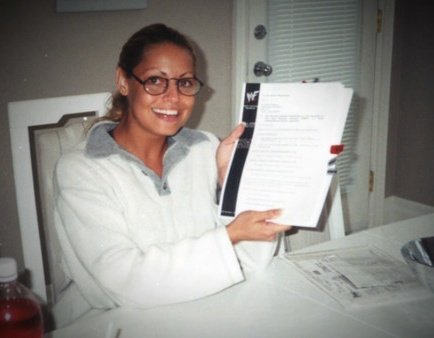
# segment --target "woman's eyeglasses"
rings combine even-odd
[[[194,77],[178,78],[167,78],[156,76],[152,76],[144,80],[141,79],[131,72],[131,76],[141,84],[146,92],[151,95],[160,95],[166,92],[168,88],[170,79],[176,81],[177,90],[180,94],[188,96],[193,96],[197,94],[200,90],[203,84],[200,80]]]

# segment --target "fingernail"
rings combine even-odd
[[[275,209],[275,214],[277,215],[281,215],[283,211],[283,209]]]

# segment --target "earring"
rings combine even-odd
[[[120,93],[125,96],[127,95],[127,91],[126,87],[122,86],[120,89]]]

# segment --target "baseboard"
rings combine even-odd
[[[401,198],[397,196],[390,196],[385,198],[384,209],[384,223],[389,223],[420,216],[425,214],[434,213],[434,207],[409,200]]]

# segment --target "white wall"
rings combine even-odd
[[[196,111],[190,125],[211,131],[220,136],[226,135],[231,129],[231,62],[232,0],[207,1],[199,0],[148,0],[148,9],[131,11],[76,13],[55,14],[55,0],[15,0],[0,2],[0,42],[1,46],[0,61],[0,199],[1,210],[0,217],[0,255],[10,255],[16,257],[22,268],[22,257],[14,189],[7,115],[7,102],[13,101],[108,91],[114,91],[114,71],[121,46],[132,33],[148,24],[159,22],[167,24],[190,36],[200,47],[200,51],[205,61],[199,64],[199,76],[211,87],[200,94]]]

